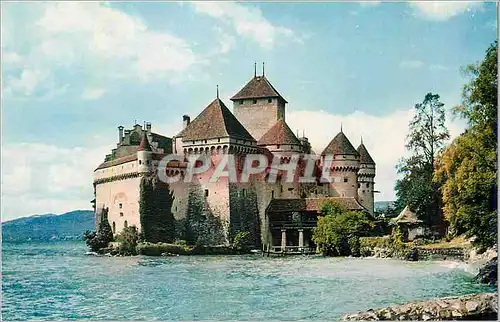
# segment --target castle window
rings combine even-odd
[[[177,212],[177,206],[175,206],[175,212]]]
[[[242,100],[239,101],[240,105],[242,105],[244,101]]]
[[[124,216],[123,212],[120,212],[120,217],[123,217]]]
[[[112,224],[112,229],[114,235],[116,232],[116,225],[114,221]]]
[[[348,178],[344,178],[344,182],[348,182]]]
[[[207,140],[204,140],[205,145],[207,142]]]
[[[208,197],[209,193],[209,190],[207,189],[205,189],[205,197]]]
[[[283,190],[283,186],[280,185],[280,191],[282,194]]]
[[[274,199],[274,190],[272,190],[271,193],[271,199]]]
[[[140,161],[139,159],[139,165],[143,164],[142,163],[141,159]]]
[[[272,99],[270,97],[268,100],[268,103],[272,103]]]
[[[126,219],[124,223],[124,228],[127,228],[128,227],[128,223]]]
[[[365,190],[362,190],[362,193],[365,193]]]
[[[220,138],[218,138],[218,142],[220,142]]]
[[[246,193],[245,189],[242,189],[242,196],[245,196],[246,194]]]
[[[277,145],[277,149],[281,148],[280,147],[280,145]]]
[[[119,203],[119,208],[122,209],[122,203]]]
[[[369,188],[369,183],[366,183],[366,188]]]
[[[362,187],[361,186],[359,182],[358,184],[358,188]]]
[[[257,100],[254,99],[252,103],[255,104],[257,104]]]

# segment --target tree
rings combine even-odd
[[[487,49],[485,58],[481,63],[467,66],[465,71],[472,76],[470,82],[464,86],[462,106],[456,108],[457,114],[465,118],[469,124],[469,128],[449,145],[439,158],[438,167],[434,177],[435,182],[442,185],[441,189],[444,204],[443,209],[445,215],[450,224],[450,231],[451,235],[465,234],[470,237],[475,236],[475,244],[483,249],[494,245],[497,240],[497,114],[497,41]]]
[[[139,208],[141,227],[141,240],[154,243],[161,242],[172,242],[175,238],[174,218],[171,209],[174,198],[173,193],[169,190],[169,185],[158,180],[156,176],[150,176],[141,178]]]
[[[137,228],[134,226],[128,226],[130,227],[125,227],[122,231],[117,237],[117,239],[120,243],[119,250],[120,254],[125,255],[136,255],[137,253],[136,248],[138,239],[138,235]]]
[[[92,232],[87,230],[84,234],[84,239],[87,245],[92,251],[96,252],[103,248],[107,247],[109,243],[113,241],[113,233],[109,224],[107,218],[103,218],[99,224],[97,232]]]
[[[312,238],[323,255],[330,256],[338,256],[359,255],[359,237],[368,235],[373,228],[373,224],[366,214],[358,211],[348,211],[337,205],[328,202],[322,205],[321,212],[324,216],[318,218],[317,226],[313,230],[313,234]]]
[[[395,187],[397,197],[396,206],[397,210],[401,210],[407,205],[416,212],[417,216],[428,224],[433,225],[439,224],[441,220],[441,198],[438,185],[433,181],[435,160],[440,151],[443,149],[445,141],[449,138],[449,134],[445,124],[445,113],[444,104],[440,102],[440,97],[436,94],[428,93],[424,98],[423,102],[415,105],[415,116],[409,124],[409,132],[407,138],[406,148],[412,155],[407,158],[402,158],[397,167],[398,174],[403,175],[401,179],[397,180]]]

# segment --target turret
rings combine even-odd
[[[120,125],[119,127],[118,125],[118,130],[119,136],[118,145],[122,143],[123,137],[123,133],[124,127]]]
[[[285,106],[287,102],[278,92],[265,76],[263,64],[262,76],[258,76],[255,68],[253,78],[237,93],[231,99],[233,102],[233,111],[235,116],[238,120],[256,140],[260,139],[277,121],[281,119],[285,120]]]
[[[334,191],[330,195],[341,197],[346,197],[357,198],[357,173],[360,167],[359,154],[344,134],[341,128],[341,132],[337,134],[324,150],[321,155],[321,159],[322,165],[325,164],[327,157],[333,158],[330,168],[330,176],[333,177],[333,181],[330,186]]]
[[[374,187],[375,167],[375,163],[361,140],[361,143],[357,150],[360,156],[360,169],[358,173],[358,200],[373,216],[374,212]]]
[[[150,172],[152,168],[152,150],[147,137],[147,131],[143,131],[141,141],[137,152],[138,172],[139,173],[146,174]]]

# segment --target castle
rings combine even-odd
[[[211,167],[204,173],[197,175],[189,182],[182,181],[168,186],[172,198],[171,213],[176,223],[176,238],[183,239],[188,225],[197,232],[197,240],[210,244],[229,245],[239,231],[250,232],[252,242],[257,248],[261,245],[311,247],[311,229],[315,227],[321,204],[326,198],[335,200],[349,209],[363,211],[373,216],[375,164],[363,143],[356,150],[341,130],[323,150],[314,167],[317,180],[313,182],[289,181],[283,180],[283,171],[279,172],[278,179],[272,183],[267,182],[269,171],[252,175],[248,182],[232,182],[226,178],[213,182],[207,180],[222,156],[233,155],[240,173],[245,156],[252,154],[262,154],[269,158],[277,158],[285,165],[298,155],[304,172],[303,156],[312,153],[308,138],[296,136],[286,123],[285,117],[286,101],[263,74],[259,76],[255,73],[249,82],[231,98],[233,105],[233,114],[217,96],[192,122],[188,115],[183,115],[183,130],[170,138],[153,132],[151,123],[135,124],[132,129],[124,130],[123,126],[118,127],[118,145],[94,171],[94,209],[97,222],[107,219],[115,235],[125,227],[133,225],[141,229],[140,215],[141,181],[146,176],[156,175],[163,156],[174,154],[179,156],[181,161],[172,161],[160,170],[171,176],[186,176],[187,156],[206,155],[211,159]],[[324,163],[327,155],[333,156],[329,169],[333,178],[329,183],[319,180],[317,169]],[[296,179],[302,171],[298,171],[294,175]]]

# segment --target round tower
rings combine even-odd
[[[375,163],[374,161],[368,152],[362,141],[357,150],[360,156],[360,168],[358,174],[358,200],[373,216],[374,212],[374,187],[375,167]]]
[[[358,184],[357,174],[360,167],[360,157],[358,152],[352,145],[345,135],[341,130],[334,138],[324,150],[321,155],[322,165],[324,165],[327,157],[333,158],[330,168],[330,175],[334,181],[330,185],[332,192],[327,194],[336,197],[357,198],[358,196],[357,190]]]
[[[141,141],[137,152],[138,168],[138,173],[146,174],[150,172],[152,168],[152,150],[147,137],[147,131],[143,131]]]

